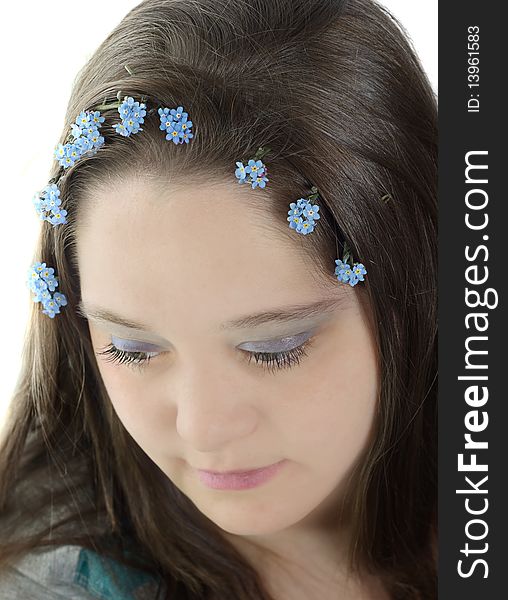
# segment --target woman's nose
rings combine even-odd
[[[226,444],[251,435],[257,427],[258,415],[252,401],[252,392],[238,381],[226,370],[217,368],[215,363],[207,361],[206,365],[188,367],[180,374],[182,378],[176,387],[172,386],[172,398],[176,405],[176,429],[179,436],[197,451],[213,451]]]

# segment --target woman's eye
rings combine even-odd
[[[106,361],[119,364],[125,364],[130,367],[135,369],[142,370],[148,365],[151,359],[163,353],[162,352],[132,351],[119,348],[111,342],[96,354],[105,356]]]
[[[261,364],[265,369],[273,373],[279,370],[290,368],[300,363],[300,360],[307,355],[306,351],[312,344],[314,338],[310,337],[303,343],[295,347],[288,350],[272,352],[266,352],[242,350],[248,357],[248,364],[254,359],[257,364]],[[151,359],[165,353],[163,352],[131,351],[119,348],[110,342],[106,347],[102,348],[97,354],[106,357],[105,360],[113,363],[124,364],[132,368],[139,370],[143,370],[149,365]]]
[[[247,353],[249,364],[254,359],[257,363],[262,364],[264,368],[273,373],[278,370],[291,368],[295,365],[299,365],[301,359],[307,356],[307,350],[312,344],[314,340],[314,337],[310,337],[303,343],[289,350],[273,352],[261,352],[249,351],[243,350]]]

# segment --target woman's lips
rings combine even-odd
[[[237,472],[221,473],[196,469],[198,476],[202,483],[213,489],[234,490],[240,490],[252,488],[262,484],[276,475],[281,469],[287,461],[285,459],[272,465],[258,469],[242,472]]]

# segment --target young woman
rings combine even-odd
[[[0,454],[0,598],[82,598],[426,600],[436,598],[437,188],[437,122],[435,97],[418,60],[396,21],[374,1],[253,0],[249,2],[145,0],[127,15],[97,50],[75,80],[49,186],[36,204],[42,219],[52,193],[54,212],[42,225],[31,286],[37,295],[43,274],[59,279],[52,305],[40,296],[34,304],[19,383],[12,402]],[[69,129],[85,138],[79,117],[97,120],[93,144],[69,159]]]

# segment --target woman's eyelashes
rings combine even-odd
[[[139,369],[148,365],[151,359],[164,353],[150,350],[156,346],[147,345],[131,340],[125,340],[111,336],[113,341],[96,353],[97,355],[104,356],[104,361],[120,364],[124,364]]]
[[[312,343],[313,339],[311,332],[307,332],[275,340],[260,342],[253,342],[242,344],[251,346],[251,349],[239,348],[246,356],[249,364],[254,358],[256,363],[273,373],[278,370],[290,368],[300,363],[301,359],[307,355],[306,351]],[[162,355],[167,352],[152,350],[155,346],[130,340],[124,340],[112,336],[112,342],[95,354],[106,357],[103,360],[120,365],[125,365],[136,370],[143,371],[149,364],[152,359]]]

